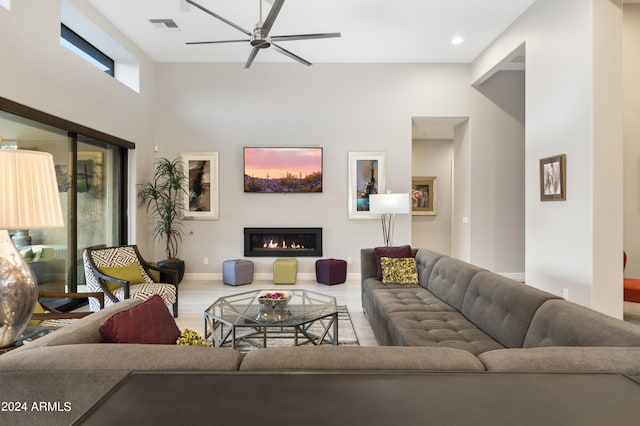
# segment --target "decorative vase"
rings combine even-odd
[[[11,237],[14,245],[18,249],[27,246],[31,245],[32,241],[32,237],[29,234],[29,230],[17,230],[13,236]]]
[[[178,273],[178,284],[183,280],[185,272],[185,264],[184,260],[178,259],[168,259],[157,262],[158,267],[173,270]],[[171,277],[161,273],[161,282],[172,282]]]
[[[6,230],[0,230],[0,348],[11,346],[18,340],[24,331],[33,312],[38,296],[38,286],[36,278],[30,267],[16,249]]]

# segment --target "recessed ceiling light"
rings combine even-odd
[[[452,38],[451,43],[455,45],[456,45],[460,44],[464,42],[464,38],[461,36],[456,36]]]

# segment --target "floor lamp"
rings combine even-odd
[[[408,214],[410,211],[410,201],[408,193],[387,193],[383,194],[370,194],[369,199],[370,214],[379,214],[381,217],[384,243],[387,247],[392,245],[392,241],[395,217],[396,214]]]
[[[20,338],[33,312],[38,296],[38,285],[34,274],[27,263],[16,249],[7,230],[39,229],[60,227],[64,225],[53,159],[51,153],[9,149],[0,149],[0,348],[11,346]]]

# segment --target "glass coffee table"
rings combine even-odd
[[[338,313],[335,297],[307,290],[258,290],[221,297],[204,311],[205,337],[216,347],[226,347],[239,348],[243,341],[252,346],[262,348],[267,347],[270,339],[289,339],[292,345],[297,346],[306,344],[319,345],[324,343],[338,345]],[[284,300],[276,301],[265,300],[267,294],[280,293],[285,295]]]

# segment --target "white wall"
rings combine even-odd
[[[622,246],[622,205],[614,199],[622,185],[621,137],[617,137],[616,122],[609,119],[621,110],[614,102],[620,95],[615,68],[621,65],[621,37],[620,24],[622,11],[619,2],[607,0],[562,0],[538,0],[472,64],[472,80],[477,80],[525,41],[526,45],[526,142],[525,155],[526,225],[526,257],[525,270],[527,283],[559,295],[567,288],[571,300],[618,317],[622,316],[621,275],[619,256]],[[567,202],[541,202],[539,198],[539,159],[562,153],[567,154]],[[592,107],[600,101],[599,108]]]
[[[154,136],[155,88],[155,63],[111,25],[84,0],[68,0],[80,13],[95,23],[116,42],[139,60],[140,72],[140,86],[137,92],[97,69],[60,44],[60,14],[60,1],[21,0],[12,2],[11,11],[0,7],[0,51],[4,55],[0,69],[0,96],[70,121],[135,143],[139,146],[150,143]],[[130,242],[136,243],[136,187],[136,176],[137,172],[148,173],[149,166],[146,162],[136,163],[136,153],[132,150],[129,174],[129,222]]]
[[[471,228],[471,263],[519,279],[524,279],[525,261],[525,129],[524,125],[525,75],[523,71],[500,71],[479,85],[472,95],[472,117],[470,121],[472,143],[471,148]]]
[[[142,78],[140,94],[92,66],[75,54],[60,45],[60,1],[21,0],[12,2],[10,11],[0,7],[0,49],[3,58],[0,70],[0,96],[4,97],[42,111],[133,142],[150,140],[153,134],[153,114],[155,83],[154,74],[154,63],[125,38],[85,1],[69,0],[83,13],[107,31],[117,41],[140,58]]]
[[[640,66],[640,4],[625,4],[624,9],[624,36],[623,45],[624,49],[623,58],[624,70],[624,161],[624,248],[628,256],[628,261],[624,276],[633,278],[640,277],[640,77],[638,73]]]
[[[471,196],[470,192],[471,184],[470,172],[471,168],[471,146],[469,127],[469,122],[465,121],[454,128],[454,155],[453,192],[452,239],[451,256],[469,262],[470,260],[471,245],[470,236],[470,230]]]
[[[387,186],[395,192],[409,191],[411,179],[411,118],[415,116],[467,116],[469,105],[468,65],[317,64],[309,68],[294,64],[257,63],[249,70],[242,69],[241,64],[158,64],[158,99],[157,134],[155,141],[161,151],[154,155],[151,144],[141,146],[138,155],[150,163],[156,155],[172,157],[183,151],[218,151],[220,158],[220,221],[187,222],[185,229],[188,233],[180,255],[187,261],[189,273],[220,273],[222,260],[243,256],[242,231],[245,226],[320,226],[324,228],[324,257],[352,258],[348,273],[359,273],[359,253],[361,248],[382,245],[382,237],[379,220],[349,220],[347,209],[347,157],[349,151],[387,151]],[[242,146],[314,145],[324,147],[324,192],[320,194],[244,194],[242,183]],[[394,244],[411,243],[411,221],[409,215],[397,217]],[[273,258],[254,258],[257,273],[271,273]],[[315,258],[299,258],[299,272],[312,273]],[[203,265],[203,257],[209,257],[209,265]]]
[[[416,247],[425,247],[446,255],[451,255],[452,225],[451,219],[452,215],[452,187],[453,165],[453,140],[424,140],[414,139],[412,145],[412,176],[435,176],[437,189],[437,216],[426,216],[418,215],[412,216],[412,227],[411,244]]]

